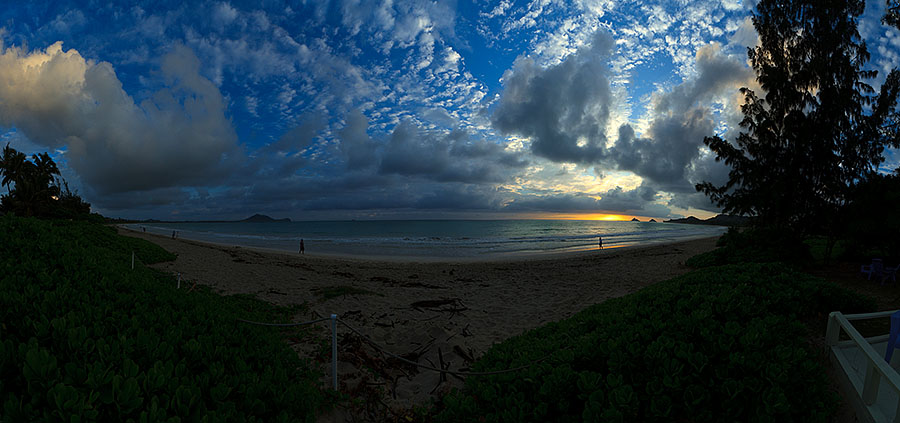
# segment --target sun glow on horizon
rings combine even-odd
[[[539,218],[543,219],[564,220],[587,220],[610,221],[630,221],[635,218],[645,221],[649,220],[649,218],[638,216],[607,213],[583,213],[579,214],[563,213],[552,213],[543,215]]]

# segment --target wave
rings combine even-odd
[[[518,221],[495,221],[488,224],[480,221],[418,222],[410,229],[421,233],[401,235],[405,222],[395,222],[379,234],[375,225],[369,225],[362,228],[355,222],[328,222],[321,224],[305,222],[298,225],[194,224],[129,224],[124,226],[137,231],[145,228],[152,233],[167,235],[174,230],[179,232],[179,237],[215,243],[296,251],[302,232],[307,251],[352,255],[388,255],[438,257],[472,257],[488,254],[501,254],[535,252],[556,252],[589,249],[595,246],[600,236],[605,247],[652,244],[721,234],[726,229],[718,227],[660,224],[644,225],[621,222],[606,222],[594,224],[574,224],[569,221],[528,221],[526,225]],[[479,231],[492,233],[478,236],[472,234]],[[363,231],[363,235],[347,235]]]

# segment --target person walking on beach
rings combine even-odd
[[[301,237],[299,249],[299,254],[304,254],[305,247],[304,245],[304,241]]]
[[[176,237],[176,231],[173,230],[172,237],[172,239],[175,239]]]
[[[599,249],[603,249],[602,237],[598,237],[599,245]]]

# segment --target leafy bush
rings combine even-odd
[[[880,257],[893,262],[900,260],[900,238],[894,234],[900,233],[900,222],[896,217],[896,211],[900,209],[900,174],[896,173],[892,175],[873,175],[854,188],[853,198],[847,209],[845,235],[848,245],[847,251],[856,259],[866,261],[874,257]]]
[[[856,294],[777,264],[744,264],[700,270],[588,308],[569,319],[547,325],[496,345],[474,367],[474,371],[491,371],[521,366],[545,357],[549,358],[521,371],[492,376],[468,377],[464,391],[446,396],[438,421],[538,422],[553,421],[783,421],[826,421],[838,399],[828,390],[825,373],[806,345],[806,329],[797,319],[834,310],[850,312],[870,310],[874,305]]]
[[[130,271],[131,250],[144,263],[173,258],[154,244],[115,235],[113,229],[82,222],[52,222],[4,216],[0,218],[0,378],[0,421],[254,421],[311,421],[326,401],[316,386],[319,376],[270,330],[234,322],[237,316],[260,320],[292,312],[243,297],[221,297],[206,290],[190,292],[176,290],[173,278],[139,265]]]
[[[783,262],[797,264],[808,263],[812,257],[809,251],[809,246],[803,242],[802,238],[788,231],[769,228],[756,228],[742,231],[734,228],[730,228],[717,242],[718,248],[712,251],[695,256],[686,261],[685,264],[691,267],[698,268],[740,263],[762,263]]]

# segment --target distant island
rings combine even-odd
[[[666,220],[664,223],[675,223],[690,224],[707,225],[728,226],[730,227],[735,226],[740,227],[745,226],[749,226],[752,218],[741,216],[721,214],[708,219],[702,220],[692,216],[686,218]]]
[[[243,223],[243,222],[250,223],[262,223],[283,222],[291,222],[291,218],[275,219],[267,215],[259,214],[255,214],[243,220],[237,221]]]
[[[285,222],[291,222],[291,218],[275,219],[267,215],[259,214],[255,214],[242,220],[187,220],[173,221],[152,219],[140,220],[116,219],[112,219],[106,218],[112,223],[262,223]]]

